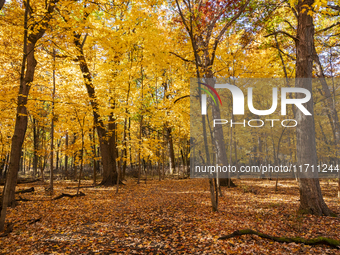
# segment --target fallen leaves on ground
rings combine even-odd
[[[266,240],[256,236],[242,236],[222,241],[217,239],[236,230],[249,228],[274,236],[301,237],[309,239],[322,236],[340,240],[340,218],[330,217],[303,216],[295,214],[299,204],[298,187],[294,180],[281,181],[277,192],[274,191],[275,181],[265,180],[236,180],[237,188],[222,188],[223,194],[219,201],[219,212],[211,212],[208,180],[199,179],[188,179],[186,180],[169,180],[161,181],[151,180],[146,184],[136,184],[135,180],[129,180],[126,186],[121,186],[118,195],[115,187],[94,187],[80,189],[86,196],[71,198],[65,197],[58,200],[51,200],[44,192],[44,186],[37,184],[28,184],[18,185],[17,190],[28,188],[34,186],[35,193],[20,194],[22,198],[34,200],[20,203],[17,207],[9,209],[7,221],[14,223],[14,230],[6,237],[0,238],[0,254],[201,254],[340,254],[339,250],[331,249],[325,245],[310,246],[292,243],[284,244]],[[325,200],[333,212],[340,214],[336,182],[321,182]],[[66,189],[66,187],[77,186],[75,182],[63,182],[55,183],[55,196],[64,193],[73,194],[77,189]]]

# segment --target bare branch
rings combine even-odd
[[[286,80],[287,84],[289,84],[287,72],[285,63],[283,58],[281,52],[278,40],[277,39],[277,35],[275,35],[275,39],[276,47],[279,53],[279,55],[282,65]]]
[[[46,48],[44,46],[43,49],[47,54],[51,55],[49,56],[53,56],[53,55],[57,58],[62,59],[72,58],[72,62],[73,61],[77,62],[79,60],[77,59],[72,57],[72,56],[61,54],[52,54],[54,53],[50,51]]]
[[[288,20],[284,20],[284,22],[288,24],[292,29],[296,30],[296,29]]]
[[[290,2],[286,0],[285,2],[286,2],[288,6],[292,11],[296,19],[298,18],[298,15],[296,9],[290,5],[292,4],[288,3]]]
[[[83,48],[87,38],[88,34],[87,32],[85,35],[82,43],[81,46]]]
[[[192,32],[189,28],[186,22],[185,23],[185,19],[181,9],[179,5],[178,0],[176,0],[176,4],[180,15],[184,25],[186,29],[190,36]]]
[[[179,98],[177,98],[174,102],[175,105],[176,103],[177,102],[182,99],[189,97],[190,97],[190,95],[186,95],[184,96],[183,96]]]
[[[233,22],[237,20],[239,16],[243,13],[245,9],[248,5],[250,1],[251,0],[247,0],[245,4],[241,7],[237,14],[233,16],[233,17],[222,29],[217,37],[214,42],[213,52],[212,53],[211,62],[215,61],[214,60],[215,54],[218,44],[220,41],[223,35],[226,31],[233,23]]]
[[[297,59],[295,58],[282,50],[279,48],[277,49],[283,54],[289,58],[294,61]]]
[[[277,31],[273,33],[266,35],[263,37],[267,37],[279,34],[283,34],[286,35],[295,41],[299,41],[297,40],[299,39],[290,34],[284,31],[278,30],[280,31]]]
[[[340,24],[340,22],[337,22],[333,24],[332,25],[320,30],[316,31],[315,34],[319,33],[324,32]]]
[[[173,52],[168,52],[173,55],[174,55],[179,58],[186,62],[193,62],[195,61],[189,60]]]
[[[327,5],[327,7],[332,9],[335,10],[340,11],[340,6]]]

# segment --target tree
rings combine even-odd
[[[176,0],[176,6],[185,29],[189,36],[194,56],[194,62],[196,66],[196,73],[198,81],[202,78],[210,79],[208,81],[210,86],[214,87],[214,85],[211,78],[214,78],[213,66],[218,46],[223,39],[223,37],[228,28],[236,21],[245,10],[250,1],[248,0],[243,3],[236,1],[208,1],[204,3],[188,0],[183,1],[184,7]],[[226,151],[222,127],[214,127],[213,131],[214,135],[214,140],[217,157],[217,164],[222,165],[228,165],[228,161],[226,155]],[[214,196],[214,191],[212,179],[208,180],[210,184],[211,196],[213,211],[217,211],[218,204],[217,199],[217,190],[216,179],[215,182],[215,190],[216,194]],[[217,107],[212,107],[212,114],[214,119],[221,119],[220,109],[217,104]],[[202,114],[203,135],[206,136],[205,123],[205,116]],[[209,166],[209,154],[207,148],[207,144],[205,146],[206,150],[207,163]],[[226,23],[222,21],[227,17],[229,18]],[[205,143],[207,143],[207,140],[205,136]],[[230,11],[232,10],[236,10],[236,12]]]
[[[312,76],[313,66],[314,44],[314,28],[313,17],[311,13],[313,9],[314,0],[298,0],[296,7],[298,23],[295,42],[296,46],[296,82],[295,86],[306,89],[312,93]],[[315,136],[315,125],[313,115],[308,116],[303,114],[301,111],[296,111],[296,120],[300,123],[297,127],[297,159],[298,165],[302,165],[307,164],[317,166],[317,158]],[[316,175],[310,173],[299,179],[300,201],[300,206],[299,210],[304,213],[309,213],[317,215],[324,215],[329,216],[331,212],[324,201],[321,190],[319,180]],[[305,106],[309,112],[314,113],[313,106],[313,97]],[[296,96],[299,98],[304,97],[301,95]]]
[[[34,55],[37,42],[42,38],[46,31],[49,21],[51,20],[53,11],[58,0],[51,0],[45,8],[43,9],[45,14],[43,19],[34,15],[30,7],[30,1],[27,0],[25,5],[24,28],[24,36],[23,57],[21,65],[20,82],[20,86],[17,101],[18,102],[14,134],[13,133],[9,167],[9,168],[3,195],[2,208],[0,222],[0,231],[3,231],[6,215],[7,207],[15,204],[15,189],[22,148],[26,132],[28,120],[27,109],[27,102],[32,80],[33,82],[37,62]],[[39,7],[45,7],[45,3],[34,3],[42,6]],[[28,20],[30,15],[30,21]]]

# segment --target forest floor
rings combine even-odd
[[[219,212],[212,212],[211,207],[208,180],[196,179],[157,181],[153,180],[137,185],[135,180],[130,179],[125,186],[121,186],[118,195],[115,187],[94,187],[81,189],[86,195],[82,197],[64,198],[53,200],[46,196],[44,186],[37,184],[18,185],[17,190],[33,187],[37,190],[33,193],[20,194],[20,197],[32,200],[27,202],[20,202],[17,207],[9,209],[7,220],[14,223],[14,230],[6,237],[0,237],[0,254],[340,254],[340,250],[334,249],[324,245],[311,246],[292,243],[278,243],[255,236],[248,235],[225,240],[216,240],[221,236],[242,229],[248,228],[274,236],[313,238],[323,236],[340,240],[340,218],[330,217],[303,216],[295,214],[299,204],[299,192],[296,180],[280,180],[277,193],[274,189],[276,180],[244,179],[235,181],[237,188],[222,187],[223,195],[219,202]],[[337,196],[337,186],[335,182],[320,182],[325,200],[331,210],[340,215],[339,200]],[[62,193],[75,194],[77,189],[66,189],[66,187],[76,187],[77,183],[63,181],[55,183],[55,197]],[[84,181],[81,185],[90,185],[90,181]]]

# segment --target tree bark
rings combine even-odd
[[[33,175],[35,178],[37,174],[38,162],[38,158],[39,140],[39,128],[37,122],[37,121],[33,116],[33,144],[34,148],[33,165]]]
[[[166,127],[166,135],[168,143],[169,156],[170,170],[170,174],[174,174],[175,172],[175,162],[174,149],[172,135],[171,129],[170,127]]]
[[[314,30],[313,17],[307,11],[312,9],[315,0],[299,0],[296,7],[298,12],[298,21],[296,47],[296,82],[295,86],[309,90],[312,95],[312,72],[313,64],[314,42]],[[317,157],[315,137],[315,128],[314,117],[311,115],[305,115],[300,111],[296,111],[296,119],[298,123],[296,131],[297,133],[297,159],[298,165],[302,165],[307,164],[317,166]],[[310,171],[306,176],[304,169],[299,176],[304,178],[299,178],[300,204],[299,211],[302,213],[308,213],[318,215],[330,215],[331,213],[323,199],[318,177],[317,176],[317,171],[314,176]],[[305,106],[309,112],[313,114],[313,96],[310,101],[305,104]],[[300,98],[305,96],[300,94],[296,96]]]
[[[82,175],[83,169],[84,150],[84,127],[85,126],[81,125],[81,147],[80,158],[81,162],[79,174],[79,179],[78,183],[77,192],[76,194],[78,195],[79,193],[81,182]],[[80,124],[80,121],[78,118],[79,122]],[[84,122],[83,123],[84,125]]]
[[[50,149],[51,150],[50,155],[50,183],[49,188],[50,196],[54,195],[53,194],[53,181],[54,175],[53,177],[54,171],[53,167],[54,163],[54,108],[55,90],[55,49],[53,49],[53,68],[52,75],[53,83],[52,102],[52,110],[51,108],[52,114],[51,127],[50,136],[51,140]]]
[[[57,140],[57,144],[56,157],[56,172],[58,172],[61,167],[61,162],[59,161],[61,161],[59,157],[59,152],[61,140]]]
[[[313,58],[314,62],[316,65],[316,73],[319,78],[320,82],[322,86],[323,95],[326,97],[326,108],[329,113],[333,129],[333,134],[334,142],[337,147],[336,149],[337,151],[337,155],[339,158],[340,154],[340,127],[337,110],[336,111],[335,103],[331,94],[330,90],[326,81],[322,65],[320,61],[314,45],[313,46]]]
[[[91,145],[93,156],[93,185],[96,186],[97,173],[96,160],[96,148],[95,133],[95,129],[93,126],[92,132],[92,136],[90,133],[90,138],[92,141],[92,147]]]
[[[137,184],[141,183],[140,182],[141,174],[141,152],[142,140],[141,142],[142,138],[142,127],[143,119],[143,115],[141,115],[140,118],[139,132],[138,136],[139,140],[138,149],[138,177]]]
[[[12,143],[10,157],[10,161],[6,184],[4,188],[3,197],[3,202],[0,220],[0,231],[2,231],[4,227],[6,214],[7,210],[7,206],[11,206],[15,204],[15,189],[19,167],[20,158],[23,144],[27,128],[28,119],[26,106],[30,88],[33,80],[37,62],[34,55],[35,51],[35,46],[37,42],[45,33],[48,23],[51,19],[51,15],[58,0],[51,1],[47,8],[47,12],[42,21],[33,25],[29,29],[33,32],[28,35],[28,22],[29,0],[27,0],[25,9],[24,30],[24,40],[23,57],[20,76],[20,84],[18,96],[18,102],[14,132],[12,139]]]
[[[64,166],[64,175],[67,180],[68,178],[68,157],[67,153],[68,147],[68,141],[69,139],[68,132],[66,132],[65,145],[65,156],[64,161],[65,159]]]
[[[175,1],[184,26],[190,37],[190,40],[194,54],[196,68],[197,78],[200,79],[200,74],[199,67],[203,68],[202,73],[205,78],[213,78],[213,74],[212,69],[216,51],[224,33],[239,17],[243,13],[249,2],[248,0],[245,3],[238,11],[224,26],[219,32],[215,33],[216,37],[211,41],[214,28],[218,19],[217,17],[206,29],[206,37],[204,40],[201,31],[193,32],[193,27],[195,27],[193,17],[195,17],[193,11],[189,6],[190,18],[186,19],[183,13],[178,0]],[[222,126],[220,125],[214,128],[215,145],[217,157],[217,164],[227,163],[226,153],[223,135]],[[213,108],[212,113],[214,119],[220,119],[220,110],[218,106]],[[202,114],[202,119],[205,147],[207,147],[205,120],[205,116]],[[213,211],[217,210],[217,201],[214,202],[214,194],[211,193]],[[213,191],[213,184],[212,180],[209,180],[211,192]],[[199,50],[203,52],[202,57],[198,54]],[[206,153],[207,161],[209,161],[208,153]],[[190,6],[190,0],[188,5]],[[213,44],[213,47],[209,46]],[[211,47],[212,51],[210,53]],[[206,152],[208,152],[206,148]]]
[[[74,38],[74,42],[78,50],[79,54],[77,58],[78,63],[82,73],[84,81],[90,100],[93,112],[93,115],[95,123],[100,144],[100,148],[103,168],[103,179],[101,183],[102,185],[111,186],[116,184],[117,178],[117,172],[115,158],[115,141],[112,127],[113,127],[112,123],[108,125],[108,130],[104,129],[104,124],[101,118],[100,118],[97,99],[95,94],[95,90],[93,82],[91,73],[84,55],[82,43],[80,40],[81,34],[75,34]]]
[[[216,164],[219,165],[227,166],[228,164],[227,154],[225,144],[223,132],[222,125],[217,125],[213,128],[214,140],[216,151],[217,160]],[[221,115],[219,105],[217,105],[212,107],[212,119],[221,119]],[[230,178],[221,178],[220,181],[220,185],[224,187],[226,183],[229,187],[234,187],[236,186],[232,181]],[[213,78],[213,75],[211,71],[207,74],[207,78]],[[213,79],[208,79],[210,83]],[[214,87],[214,84],[210,84],[210,86]]]
[[[5,3],[5,0],[0,0],[0,11],[2,9]]]
[[[14,192],[16,184],[19,167],[21,157],[22,147],[27,127],[27,97],[30,87],[29,83],[33,81],[34,72],[37,63],[34,57],[34,45],[31,43],[24,47],[26,48],[24,55],[23,65],[26,65],[26,51],[31,53],[27,55],[27,70],[24,78],[24,74],[21,75],[17,110],[15,127],[14,134],[12,138],[12,144],[10,156],[9,171],[8,169],[7,179],[5,187],[3,203],[4,203],[2,211],[7,206],[12,206],[15,202]],[[1,222],[0,224],[0,230],[1,228]]]
[[[9,154],[7,154],[6,157],[5,163],[3,168],[2,177],[4,179],[5,179],[8,171],[9,163]]]
[[[123,168],[121,178],[123,181],[125,178],[127,163],[127,126],[128,117],[125,117],[124,122],[123,140],[123,161]],[[126,107],[125,111],[126,115],[129,113],[128,109],[129,103],[128,105],[129,100],[130,90],[130,81],[128,84],[128,90],[126,100]],[[130,133],[130,128],[129,131]]]

